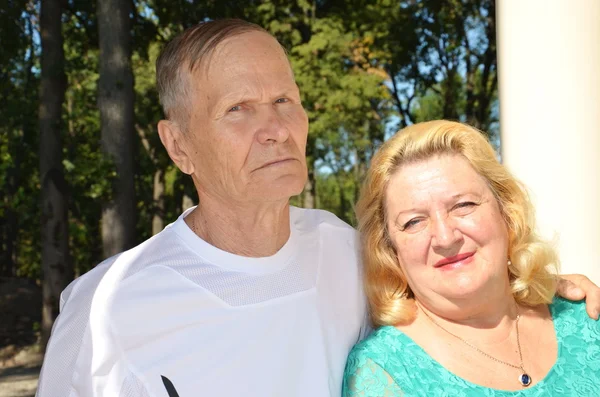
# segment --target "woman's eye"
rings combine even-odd
[[[416,227],[422,220],[420,218],[416,218],[410,220],[403,225],[401,229],[402,231],[409,230],[412,228]]]
[[[453,210],[455,210],[459,212],[460,213],[468,213],[475,209],[479,204],[472,202],[468,201],[466,202],[457,203],[453,208]]]
[[[284,103],[289,102],[289,99],[287,98],[280,98],[276,100],[275,103]]]
[[[232,107],[227,111],[230,112],[235,112],[241,110],[241,105],[237,105]]]
[[[462,208],[469,207],[477,205],[476,204],[472,202],[464,202],[456,204],[457,209],[458,208]]]

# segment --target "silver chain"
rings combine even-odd
[[[522,370],[524,374],[525,372],[520,343],[519,332],[519,323],[520,315],[518,311],[518,306],[516,306],[517,313],[516,320],[516,331],[518,350],[520,361],[520,365],[517,365],[506,362],[496,358],[478,348],[464,339],[453,333],[444,328],[442,325],[437,322],[418,304],[418,305],[421,310],[431,322],[444,331],[450,335],[456,338],[483,355],[499,363],[515,368]]]

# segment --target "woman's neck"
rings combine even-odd
[[[508,293],[500,299],[489,299],[483,302],[444,302],[444,304],[431,305],[426,302],[416,299],[418,309],[417,316],[421,321],[426,322],[462,339],[483,344],[492,344],[506,340],[514,329],[516,320],[520,310],[512,294]]]

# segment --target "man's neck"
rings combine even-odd
[[[273,255],[288,241],[290,234],[289,202],[285,201],[256,205],[244,203],[240,205],[218,202],[207,197],[202,197],[198,206],[185,218],[185,222],[201,239],[220,249],[238,255],[250,257],[264,257]]]

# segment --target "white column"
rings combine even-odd
[[[528,186],[536,209],[539,229],[545,238],[556,239],[562,263],[562,273],[583,273],[600,285],[600,0],[497,0],[497,25],[501,142],[503,160],[512,172]]]

